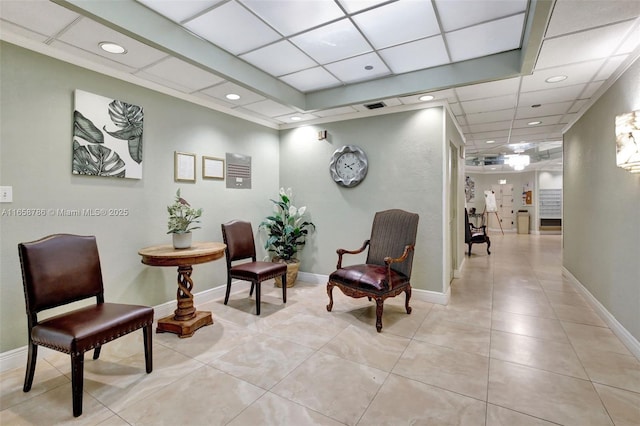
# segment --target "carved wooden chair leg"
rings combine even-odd
[[[381,298],[376,298],[376,328],[378,332],[381,332],[382,328],[382,324],[383,306],[384,300]]]
[[[489,237],[486,237],[487,241],[487,253],[490,255],[491,254],[490,249],[491,243]]]
[[[411,287],[408,287],[405,291],[406,296],[405,307],[407,314],[411,314],[412,310],[412,309],[409,305],[410,297],[411,299]]]
[[[330,283],[328,283],[327,286],[327,292],[329,299],[329,304],[327,305],[326,306],[327,311],[331,312],[333,305],[333,300],[332,293],[334,285]]]

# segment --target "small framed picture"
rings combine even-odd
[[[202,158],[202,174],[204,179],[215,179],[224,180],[224,175],[225,163],[224,159],[214,157],[204,156]]]
[[[196,182],[196,174],[195,170],[196,164],[196,155],[192,153],[177,152],[177,150],[174,154],[174,180],[177,182]]]

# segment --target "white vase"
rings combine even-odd
[[[190,231],[186,233],[172,233],[173,239],[173,247],[177,249],[183,249],[191,247],[192,239],[192,235]]]

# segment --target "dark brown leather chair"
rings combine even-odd
[[[71,369],[73,414],[76,418],[82,413],[84,352],[94,349],[93,360],[98,359],[102,345],[141,328],[143,328],[146,372],[152,372],[152,328],[154,311],[151,307],[134,305],[105,303],[101,269],[95,237],[64,234],[56,234],[31,242],[18,244],[28,320],[29,341],[27,366],[23,391],[28,392],[31,388],[34,376],[39,345],[71,355]],[[39,321],[38,314],[42,311],[96,296],[96,304],[74,310]]]
[[[411,287],[410,282],[419,215],[401,210],[395,209],[375,213],[370,239],[365,241],[360,249],[352,251],[341,249],[337,250],[338,257],[337,270],[330,275],[327,285],[327,291],[329,298],[329,303],[326,308],[331,312],[333,305],[333,299],[332,295],[333,287],[337,286],[345,295],[356,298],[367,297],[376,301],[376,328],[379,333],[382,329],[383,302],[386,298],[396,296],[403,292],[406,294],[405,308],[408,315],[412,309],[409,305],[411,294]],[[342,267],[343,254],[361,254],[367,247],[369,248],[365,264]]]
[[[486,232],[486,225],[484,225],[477,227],[472,224],[469,220],[467,210],[465,207],[465,243],[468,244],[468,256],[472,256],[471,255],[472,244],[480,244],[487,243],[487,254],[491,255],[490,248],[491,244],[490,239]]]
[[[282,275],[283,302],[286,303],[286,280],[287,266],[283,263],[256,261],[256,254],[255,245],[251,223],[238,220],[234,220],[221,225],[224,242],[226,245],[225,252],[227,264],[227,285],[224,303],[226,305],[229,299],[232,279],[251,281],[250,296],[252,295],[255,287],[256,293],[256,314],[260,315],[261,282]],[[241,263],[236,261],[252,259]]]

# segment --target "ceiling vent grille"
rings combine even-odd
[[[383,102],[378,102],[370,104],[365,104],[364,106],[370,110],[382,108],[386,106]]]

